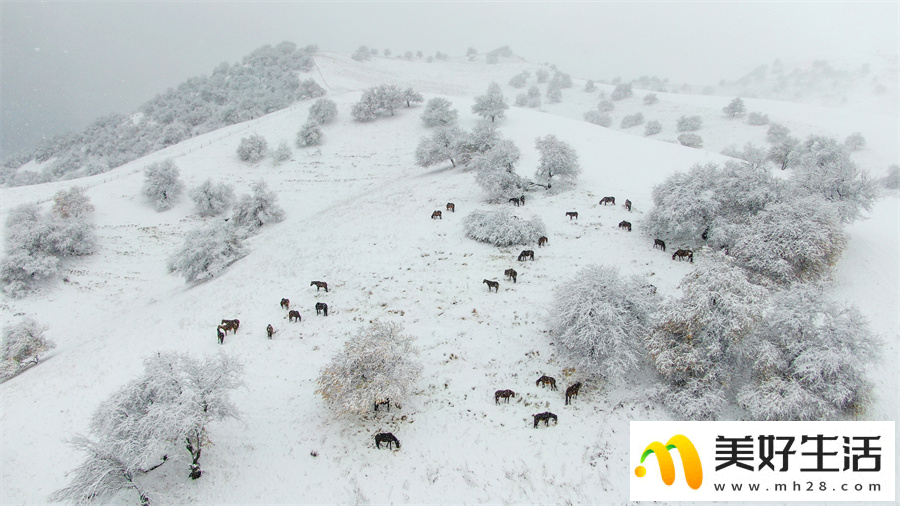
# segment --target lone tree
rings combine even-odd
[[[255,163],[263,160],[268,152],[268,145],[266,139],[259,135],[255,134],[248,137],[242,138],[237,149],[237,154],[239,159],[244,162],[251,163]]]
[[[5,379],[21,372],[22,370],[38,363],[40,356],[57,345],[45,337],[46,326],[42,325],[32,318],[26,318],[17,324],[3,329],[1,349],[2,355],[2,363],[0,363],[0,379]]]
[[[208,179],[189,192],[190,197],[194,202],[198,213],[202,216],[213,216],[225,213],[234,203],[235,195],[233,187],[225,183],[213,183],[211,179]]]
[[[536,139],[535,146],[540,153],[540,160],[535,175],[537,180],[546,182],[544,186],[549,190],[552,185],[553,178],[556,177],[565,182],[570,183],[574,182],[581,170],[577,153],[568,143],[558,140],[555,135],[550,134]]]
[[[336,103],[332,100],[325,98],[321,98],[310,106],[308,120],[321,124],[325,124],[331,122],[336,117],[338,112]]]
[[[429,127],[451,126],[456,124],[458,115],[458,111],[452,108],[452,104],[449,100],[439,97],[435,97],[426,102],[424,110],[421,116],[424,124]]]
[[[746,108],[741,98],[738,97],[732,100],[727,106],[722,109],[724,113],[733,117],[744,114],[746,110]]]
[[[286,212],[276,203],[277,197],[274,192],[270,190],[264,181],[257,181],[253,186],[251,195],[243,195],[235,207],[232,216],[232,222],[234,226],[243,228],[247,234],[252,234],[265,224],[283,221]]]
[[[323,133],[319,123],[315,121],[311,120],[302,125],[297,134],[295,142],[298,148],[313,146],[321,144],[323,136]]]
[[[428,167],[449,160],[455,168],[457,159],[461,152],[461,144],[466,135],[459,127],[453,126],[446,126],[435,129],[430,137],[423,137],[418,144],[415,155],[417,164],[422,167]]]
[[[489,119],[493,122],[497,119],[503,119],[505,116],[505,111],[509,106],[506,101],[499,86],[496,82],[492,82],[484,95],[477,96],[471,109],[473,113],[483,117]]]
[[[409,109],[412,103],[420,103],[424,101],[424,97],[420,92],[416,91],[411,87],[407,87],[401,94],[401,98],[406,104]]]
[[[374,320],[370,325],[360,328],[356,335],[346,342],[343,350],[334,356],[329,364],[320,371],[316,393],[322,396],[328,406],[340,415],[351,414],[362,414],[373,409],[377,403],[385,401],[400,403],[412,393],[423,369],[416,357],[418,353],[412,336],[403,333],[403,326],[397,323]]]
[[[146,167],[144,171],[145,178],[142,193],[150,199],[157,211],[164,211],[172,208],[179,199],[184,189],[184,184],[179,178],[179,171],[172,160],[165,160],[165,161],[152,164]]]

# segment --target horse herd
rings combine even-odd
[[[221,324],[217,326],[217,339],[219,344],[223,344],[228,331],[236,332],[240,325],[240,320],[236,319],[222,319]],[[291,303],[288,298],[282,298],[280,304],[281,309],[288,310],[287,319],[291,322],[301,322],[302,318],[300,312],[289,308]],[[322,314],[328,317],[328,305],[323,302],[317,302],[315,305],[316,314]],[[309,286],[316,286],[318,291],[323,288],[328,293],[328,286],[326,282],[322,281],[312,281]],[[266,331],[268,339],[272,339],[276,331],[272,324],[267,324]]]
[[[547,427],[551,419],[558,424],[558,416],[550,412],[537,413],[533,415],[534,428],[538,427],[539,422],[543,421]],[[567,388],[565,394],[565,405],[569,405],[573,398],[577,397],[582,385],[582,382],[576,382]],[[504,399],[508,404],[510,398],[515,398],[516,394],[513,390],[505,389],[495,391],[495,404],[499,405],[500,399]],[[536,381],[536,386],[544,387],[549,386],[552,391],[557,390],[555,378],[543,375]]]

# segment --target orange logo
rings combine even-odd
[[[669,450],[676,449],[680,455],[687,483],[694,490],[699,489],[702,483],[702,468],[698,453],[692,442],[686,437],[680,434],[674,436],[664,445],[657,441],[650,443],[643,452],[640,461],[643,465],[645,459],[651,454],[655,454],[660,470],[661,478],[666,485],[672,485],[675,480],[675,466]],[[639,477],[645,476],[647,472],[645,466],[640,465],[635,468],[635,475]]]

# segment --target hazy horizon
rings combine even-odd
[[[460,57],[471,46],[483,52],[508,44],[517,55],[534,62],[550,62],[577,78],[630,79],[646,75],[668,78],[672,83],[713,84],[722,79],[733,79],[774,60],[809,62],[815,59],[851,61],[869,54],[897,58],[900,6],[897,2],[764,2],[593,2],[587,3],[443,2],[439,3],[351,2],[330,3],[208,2],[25,3],[4,1],[0,6],[2,32],[0,90],[0,158],[35,146],[42,138],[82,128],[102,115],[133,112],[138,106],[190,77],[210,73],[219,62],[236,62],[255,48],[288,40],[299,45],[316,44],[323,50],[351,52],[361,45],[399,53],[422,50],[427,56],[439,51]]]

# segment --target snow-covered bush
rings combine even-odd
[[[190,198],[194,201],[197,213],[203,216],[213,216],[221,214],[227,211],[234,203],[235,197],[235,193],[232,186],[222,182],[214,184],[211,179],[208,179],[189,192]]]
[[[888,168],[887,173],[881,180],[882,184],[885,188],[892,189],[896,189],[900,188],[900,166],[896,165],[893,165]]]
[[[299,130],[296,137],[296,146],[300,148],[318,145],[322,142],[323,133],[319,123],[315,121],[308,121]]]
[[[620,128],[625,129],[642,124],[644,120],[643,114],[639,112],[632,115],[627,115],[622,119]]]
[[[351,109],[351,115],[355,121],[362,122],[372,121],[380,115],[387,113],[393,116],[395,110],[403,105],[405,101],[405,96],[398,86],[383,84],[378,86],[367,89],[363,94],[358,102],[354,103]]]
[[[866,141],[860,132],[854,132],[847,137],[844,142],[844,146],[850,151],[858,151],[866,146]]]
[[[401,100],[405,102],[408,108],[411,107],[411,103],[420,103],[424,101],[424,98],[422,94],[411,87],[409,87],[401,92]]]
[[[764,318],[752,336],[750,364],[752,379],[738,391],[737,399],[754,420],[826,420],[859,415],[867,405],[872,387],[865,373],[878,358],[879,344],[859,310],[854,307],[842,306],[827,298],[819,286],[796,286],[775,296]]]
[[[521,88],[527,85],[527,79],[528,75],[524,72],[520,72],[522,73],[517,74],[511,78],[508,84],[515,88]]]
[[[584,91],[590,93],[596,91],[596,86],[594,81],[590,79],[588,80],[587,80],[585,84]]]
[[[548,70],[544,68],[539,68],[536,72],[536,80],[539,84],[547,82],[549,80],[550,74]]]
[[[236,151],[239,159],[244,162],[255,163],[264,159],[268,151],[268,145],[266,139],[259,135],[255,134],[248,137],[242,138]]]
[[[179,199],[184,189],[184,184],[179,178],[180,173],[172,159],[152,164],[144,168],[144,184],[142,188],[142,194],[149,198],[157,211],[164,211],[172,208]]]
[[[152,481],[145,476],[166,463],[170,456],[186,448],[190,455],[189,477],[196,479],[202,476],[199,460],[202,448],[207,442],[207,428],[210,422],[238,417],[237,407],[229,399],[230,392],[243,384],[241,365],[223,353],[201,361],[184,354],[162,352],[145,359],[143,374],[114,393],[98,407],[91,418],[90,427],[91,436],[77,436],[72,443],[74,447],[87,453],[86,459],[70,473],[70,484],[51,495],[50,501],[83,504],[108,501],[121,492],[130,489],[137,494],[142,504],[149,504],[153,496]]]
[[[633,92],[631,83],[620,83],[615,86],[613,91],[610,96],[611,100],[617,101],[625,99],[633,96]]]
[[[614,384],[625,382],[647,358],[643,338],[650,329],[654,313],[660,301],[647,281],[637,276],[625,277],[614,267],[591,265],[580,270],[572,279],[564,280],[556,287],[549,319],[550,335],[565,352],[579,370],[588,374],[600,376],[605,382]]]
[[[313,121],[320,124],[325,124],[334,120],[338,112],[336,103],[332,100],[325,98],[321,98],[310,106],[308,118],[308,121]]]
[[[528,104],[528,95],[525,93],[518,93],[514,101],[514,105],[518,107],[526,107]]]
[[[490,149],[483,153],[479,153],[471,158],[468,167],[476,171],[476,183],[485,191],[488,202],[498,202],[523,195],[528,184],[526,180],[514,172],[514,166],[518,161],[521,154],[518,148],[512,141],[505,139],[499,141]]]
[[[649,136],[657,134],[662,131],[662,127],[661,123],[657,120],[652,120],[646,123],[645,128],[644,135]]]
[[[800,143],[796,138],[786,135],[783,139],[772,145],[767,154],[767,159],[778,165],[783,170],[794,166],[798,162],[800,151],[799,149]]]
[[[749,125],[760,126],[765,125],[769,123],[769,119],[768,115],[762,113],[756,112],[752,112],[748,114],[747,122]]]
[[[23,204],[9,211],[6,221],[5,256],[0,264],[0,282],[5,293],[14,297],[23,297],[36,289],[40,282],[56,275],[59,267],[59,258],[48,253],[45,243],[47,228],[38,206],[33,204]]]
[[[644,96],[643,101],[644,105],[652,105],[657,104],[659,100],[656,94],[654,93],[648,93],[648,94]]]
[[[58,191],[54,197],[54,204],[52,210],[53,215],[60,218],[78,218],[92,213],[95,209],[86,193],[86,187],[74,186],[67,191],[63,190]]]
[[[746,108],[741,98],[737,97],[731,101],[728,105],[723,108],[723,113],[732,117],[744,114]]]
[[[351,58],[357,61],[366,61],[371,59],[371,50],[365,45],[361,45],[357,50],[352,53]]]
[[[748,337],[762,318],[767,298],[767,290],[749,282],[741,268],[731,265],[729,258],[720,252],[703,256],[694,270],[685,276],[679,286],[683,295],[663,305],[656,325],[647,337],[647,348],[658,372],[668,386],[663,398],[666,406],[678,415],[687,419],[695,420],[716,418],[731,398],[733,389],[742,384],[746,372],[745,357],[753,352]]]
[[[691,133],[681,133],[677,138],[678,142],[682,145],[688,147],[699,149],[703,148],[703,142],[702,137],[697,134]]]
[[[446,126],[435,129],[431,136],[421,138],[417,147],[415,155],[417,164],[422,167],[427,167],[450,160],[449,161],[456,167],[456,160],[459,156],[461,151],[461,145],[466,135],[458,126]]]
[[[735,145],[730,145],[722,150],[722,154],[728,156],[742,160],[748,163],[751,167],[756,168],[762,167],[769,158],[769,152],[762,148],[755,146],[752,142],[748,142],[744,145],[743,150],[738,149]]]
[[[192,230],[186,235],[183,245],[168,260],[168,272],[176,272],[184,277],[188,284],[213,278],[231,264],[247,255],[246,250],[234,227],[226,222],[217,220],[206,226]]]
[[[602,100],[598,103],[597,110],[600,112],[610,112],[615,109],[615,105],[613,101],[609,100]]]
[[[474,61],[478,54],[478,53],[477,49],[473,47],[469,47],[467,50],[466,55],[468,57],[469,61]]]
[[[539,87],[536,85],[531,86],[527,92],[527,106],[530,108],[540,108],[542,104],[541,97],[541,93]]]
[[[489,86],[485,94],[475,97],[475,101],[471,109],[473,113],[493,122],[497,119],[503,119],[505,116],[505,110],[509,107],[498,84],[493,81]]]
[[[473,212],[464,219],[464,229],[466,236],[477,241],[491,244],[500,247],[533,244],[542,236],[546,235],[546,229],[544,223],[537,215],[527,220],[518,218],[507,208],[494,211],[483,211],[477,210]]]
[[[547,89],[546,96],[549,103],[560,103],[562,100],[562,94],[560,86],[556,85],[551,81]]]
[[[426,127],[450,126],[457,124],[458,112],[456,109],[452,109],[452,104],[449,100],[439,97],[435,97],[426,102],[421,118]]]
[[[245,229],[247,233],[251,234],[264,225],[270,223],[281,222],[285,216],[285,211],[276,203],[277,197],[268,187],[264,181],[259,181],[253,184],[251,195],[243,195],[236,205],[232,215],[232,223],[237,227]]]
[[[609,114],[594,110],[590,110],[583,114],[585,121],[590,123],[598,125],[604,127],[608,127],[612,124],[612,119]]]
[[[550,190],[554,177],[566,184],[573,184],[581,170],[577,154],[573,147],[564,141],[557,139],[555,135],[550,134],[535,140],[535,147],[540,153],[539,163],[535,173],[536,180],[540,181]]]
[[[787,138],[790,133],[790,129],[785,126],[781,124],[775,123],[771,123],[768,129],[766,136],[767,140],[771,143],[776,144],[781,142]]]
[[[302,99],[316,98],[324,96],[326,94],[326,90],[313,79],[311,77],[300,82],[296,92],[298,97]]]
[[[702,126],[702,118],[699,116],[685,116],[683,115],[677,120],[676,125],[677,131],[682,132],[690,132],[699,130]]]
[[[4,328],[0,345],[0,380],[13,376],[25,368],[38,363],[40,356],[56,346],[53,342],[44,336],[47,327],[31,318],[25,318],[17,324]]]
[[[291,158],[292,154],[291,148],[286,141],[282,140],[279,144],[277,148],[271,152],[271,155],[274,165],[277,166]]]
[[[321,395],[328,406],[340,415],[347,414],[362,414],[372,410],[377,402],[388,401],[398,405],[412,394],[424,368],[417,357],[418,353],[413,337],[403,333],[403,326],[394,322],[375,321],[364,327],[345,343],[344,349],[333,357],[330,363],[321,370],[318,380],[317,394]]]

